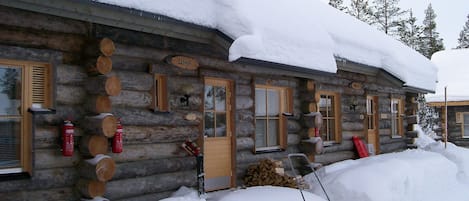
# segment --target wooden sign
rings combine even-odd
[[[356,89],[357,89],[357,90],[362,88],[362,84],[358,82],[353,82],[350,84],[351,88]]]
[[[197,60],[193,58],[185,56],[170,56],[166,58],[166,62],[173,65],[178,67],[181,68],[189,70],[196,70],[199,66],[199,64]]]

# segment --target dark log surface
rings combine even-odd
[[[199,134],[199,130],[198,126],[154,126],[150,127],[146,126],[125,126],[124,131],[124,145],[133,144],[161,143],[172,142],[181,142],[187,139],[195,140]]]
[[[123,152],[118,154],[114,153],[108,153],[108,155],[112,157],[117,163],[137,161],[146,160],[150,160],[170,158],[179,157],[184,157],[188,155],[181,146],[182,142],[180,143],[173,143],[151,144],[145,144],[125,145],[123,148]]]
[[[122,90],[119,95],[110,97],[113,106],[116,107],[124,106],[141,108],[149,108],[151,104],[152,98],[151,94],[148,92],[140,91],[136,91]]]
[[[26,192],[24,191],[20,191],[10,192],[6,193],[0,192],[0,196],[3,201],[45,201],[59,200],[62,201],[75,201],[79,199],[79,195],[75,191],[73,187],[63,187],[59,188],[52,188],[44,190],[30,190]]]
[[[105,192],[105,183],[100,181],[84,179],[80,179],[77,183],[76,185],[76,189],[79,191],[82,196],[82,197],[89,198],[93,198],[99,196],[103,196]]]
[[[84,107],[88,113],[92,114],[107,113],[111,112],[112,105],[112,101],[110,97],[109,96],[95,95],[88,95],[85,99]]]
[[[60,188],[69,186],[73,186],[76,182],[78,177],[77,173],[74,167],[70,167],[68,168],[60,168],[42,169],[38,169],[34,171],[34,179],[28,179],[16,180],[0,182],[0,193],[7,193],[16,191],[20,190],[24,191],[35,190],[47,189]]]
[[[110,77],[102,76],[98,76],[94,77],[90,77],[86,82],[86,83],[85,87],[88,93],[96,95],[105,95],[114,96],[119,95],[119,94],[121,90],[121,83],[120,79],[116,76],[108,76]]]
[[[203,115],[199,112],[193,111],[194,112],[188,111],[172,111],[169,113],[155,113],[149,110],[149,109],[113,107],[112,112],[115,116],[120,117],[123,124],[128,125],[151,126],[159,125],[160,126],[164,125],[169,126],[188,126],[199,125],[200,122]],[[197,117],[197,120],[193,121],[185,120],[184,117],[188,114],[194,113]]]
[[[78,85],[83,85],[87,78],[87,76],[86,72],[84,68],[80,66],[62,64],[61,65],[57,65],[56,70],[57,68],[56,74],[57,72],[56,80],[57,84]]]
[[[170,158],[150,160],[146,160],[131,162],[121,163],[117,164],[116,172],[115,173],[113,179],[114,180],[142,177],[166,173],[193,170],[196,168],[196,162],[194,157],[188,156],[189,157],[174,158]]]

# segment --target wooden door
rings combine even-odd
[[[232,187],[233,183],[233,159],[232,116],[232,107],[231,103],[232,85],[229,80],[210,78],[205,78],[204,103],[204,137],[203,144],[204,160],[205,182],[205,190],[208,191],[223,189]]]
[[[367,138],[367,143],[372,145],[371,149],[370,151],[370,147],[368,147],[369,151],[373,154],[375,154],[379,153],[379,126],[378,121],[379,123],[378,112],[378,97],[376,96],[367,96],[366,107],[366,116],[367,114],[365,125],[367,129],[367,133],[366,140]]]

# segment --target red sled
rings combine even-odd
[[[363,141],[357,136],[353,136],[352,139],[353,142],[360,158],[364,158],[369,156],[368,150],[367,149]]]

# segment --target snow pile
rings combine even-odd
[[[278,201],[299,200],[297,201],[303,200],[302,196],[299,190],[290,188],[271,186],[259,186],[257,187],[249,187],[251,188],[237,190],[229,193],[220,199],[219,201]],[[304,200],[311,201],[326,201],[320,197],[309,192],[303,191]]]
[[[450,161],[442,154],[421,150],[409,150],[399,153],[385,154],[352,161],[339,162],[331,166],[325,166],[325,174],[321,179],[331,200],[338,201],[417,201],[421,200],[432,201],[448,200],[457,201],[468,200],[469,193],[466,190],[469,186],[461,184],[457,179],[458,173],[458,166],[454,163]],[[322,196],[322,190],[315,181],[315,177],[310,174],[306,178],[313,186],[312,192]]]
[[[383,69],[403,81],[406,85],[433,91],[435,87],[437,69],[433,63],[415,51],[372,27],[318,0],[296,0],[290,1],[252,0],[160,0],[156,1],[144,0],[96,0],[101,2],[145,11],[163,15],[187,22],[219,30],[234,40],[229,50],[229,60],[234,61],[242,57],[273,62],[328,72],[336,73],[337,67],[334,57]]]
[[[431,61],[440,69],[442,69],[438,71],[438,81],[436,89],[435,94],[430,94],[426,95],[427,102],[444,102],[444,87],[447,86],[447,101],[464,101],[469,100],[469,89],[467,86],[467,76],[469,73],[469,49],[453,49],[451,50],[446,50],[437,52],[432,55]]]
[[[168,198],[166,198],[159,201],[205,201],[205,199],[203,198],[199,198],[198,192],[196,190],[183,186],[182,186]]]
[[[415,127],[415,131],[417,131],[418,135],[419,136],[415,139],[414,144],[418,146],[416,147],[423,149],[430,144],[435,143],[437,142],[434,139],[437,137],[435,133],[432,131],[432,133],[428,134],[425,133],[419,125],[416,125]]]
[[[457,176],[460,182],[464,183],[469,184],[469,149],[460,147],[448,142],[445,149],[445,147],[444,143],[440,141],[440,142],[433,143],[425,147],[425,150],[441,154],[442,155],[451,161],[456,165],[458,169]]]

